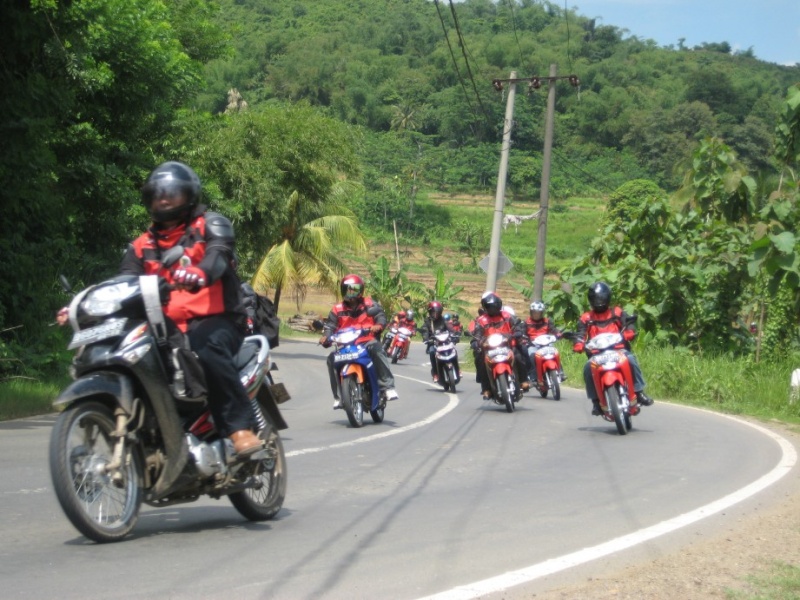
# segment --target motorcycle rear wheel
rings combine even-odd
[[[509,391],[508,381],[508,377],[507,373],[502,373],[496,381],[498,395],[502,401],[506,408],[507,412],[511,413],[514,412],[515,408],[513,399]]]
[[[618,389],[616,385],[606,388],[605,392],[607,404],[612,414],[617,430],[620,435],[626,435],[629,429],[630,418],[626,415],[622,406],[621,397]]]
[[[277,430],[271,423],[258,436],[264,439],[268,457],[263,459],[248,462],[240,471],[250,470],[250,475],[258,480],[257,486],[243,491],[230,494],[229,499],[236,510],[249,521],[262,521],[272,519],[281,509],[285,498],[287,486],[287,474],[285,454],[282,441]]]
[[[358,428],[363,427],[364,408],[362,402],[364,393],[364,389],[363,385],[359,383],[355,375],[350,375],[342,380],[342,399],[344,408],[351,426]]]
[[[91,540],[102,543],[119,541],[131,531],[137,522],[141,501],[142,464],[137,453],[129,451],[123,459],[124,465],[120,472],[122,480],[116,484],[104,469],[112,460],[115,439],[110,435],[116,428],[111,409],[101,402],[87,401],[69,407],[60,415],[51,432],[49,459],[51,477],[58,501],[69,520],[78,531]]]
[[[553,399],[559,401],[561,397],[560,383],[560,379],[559,374],[557,370],[549,370],[546,375],[549,380],[549,386],[552,391]]]

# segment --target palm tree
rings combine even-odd
[[[310,285],[336,292],[338,283],[346,268],[340,257],[342,249],[346,248],[359,253],[366,250],[366,242],[350,210],[345,207],[342,201],[353,187],[344,182],[333,187],[330,197],[318,203],[303,197],[297,190],[288,197],[285,211],[275,217],[282,220],[280,239],[268,251],[260,263],[252,282],[253,288],[260,293],[275,287],[274,302],[277,311],[283,290],[292,288],[298,309],[302,302]]]

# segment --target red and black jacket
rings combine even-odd
[[[601,313],[596,313],[593,311],[589,311],[582,314],[578,322],[577,333],[575,339],[576,345],[581,345],[587,341],[602,333],[621,333],[626,337],[626,342],[621,347],[629,348],[628,340],[633,339],[634,334],[633,330],[626,327],[629,317],[618,305]]]
[[[158,275],[173,283],[173,269],[190,265],[200,268],[206,275],[207,285],[194,292],[183,290],[172,290],[169,302],[165,308],[165,314],[173,320],[184,333],[192,320],[213,315],[224,315],[239,325],[244,326],[246,315],[240,288],[241,283],[235,271],[236,266],[232,226],[226,218],[216,213],[206,212],[204,207],[199,206],[188,221],[168,229],[161,229],[153,226],[130,244],[122,261],[119,273],[138,275]],[[184,247],[183,259],[167,269],[162,262],[162,253],[177,245]]]
[[[540,335],[550,334],[560,337],[562,332],[557,328],[556,328],[551,319],[546,317],[538,320],[535,320],[530,317],[524,322],[526,335],[528,340],[532,340]]]
[[[387,318],[381,306],[368,297],[364,297],[354,306],[341,302],[334,305],[326,319],[323,329],[324,334],[329,337],[338,330],[350,327],[368,329],[375,325],[379,325],[383,330],[387,324]],[[355,341],[361,343],[376,339],[373,333],[366,333]]]

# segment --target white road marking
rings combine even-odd
[[[311,454],[334,449],[349,447],[399,434],[425,426],[439,419],[456,408],[459,404],[459,400],[456,394],[447,393],[449,400],[447,405],[442,409],[422,420],[399,428],[384,431],[380,433],[344,442],[326,446],[309,448],[287,452],[285,457],[290,457]],[[423,384],[428,386],[428,382],[408,377],[395,375],[395,377],[401,377],[405,379]]]
[[[657,524],[595,546],[545,561],[525,568],[454,588],[450,590],[422,598],[418,600],[466,600],[497,592],[565,570],[623,550],[674,531],[720,512],[762,491],[788,474],[797,463],[797,453],[793,445],[783,437],[761,426],[730,416],[691,407],[684,407],[724,417],[753,428],[774,440],[782,449],[782,458],[770,472],[748,485],[728,495],[694,510]]]

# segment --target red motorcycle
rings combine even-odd
[[[559,338],[555,335],[549,334],[543,334],[535,337],[528,346],[527,350],[534,366],[538,390],[542,398],[546,398],[549,391],[552,391],[553,399],[560,400],[561,395],[560,386],[562,369],[559,350],[554,345]]]
[[[586,351],[591,355],[589,359],[593,383],[597,392],[603,418],[610,422],[614,422],[620,435],[625,435],[632,427],[631,417],[637,415],[640,409],[635,400],[634,381],[630,363],[624,351],[626,342],[620,333],[602,333],[589,340],[585,346]]]
[[[522,393],[518,385],[514,371],[514,356],[510,334],[498,333],[491,333],[483,342],[483,350],[486,369],[489,375],[489,382],[492,394],[492,399],[496,404],[504,405],[509,413],[514,412],[516,403],[519,399]]]
[[[410,345],[410,338],[415,334],[408,328],[403,326],[397,327],[392,326],[390,331],[392,335],[387,353],[391,360],[391,364],[396,364],[400,358],[406,359]]]

